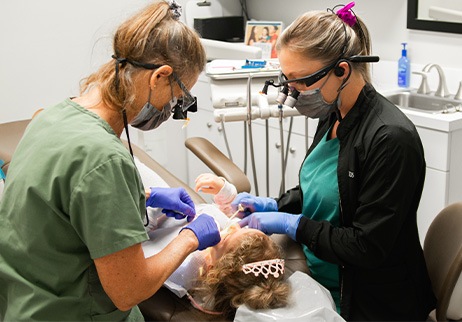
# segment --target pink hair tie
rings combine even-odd
[[[355,2],[350,2],[342,8],[337,11],[336,13],[339,18],[351,27],[355,25],[357,21],[357,19],[351,9],[355,4]]]

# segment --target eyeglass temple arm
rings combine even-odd
[[[369,56],[355,55],[345,59],[352,62],[365,63],[369,63],[378,62],[380,58],[378,57],[380,56]]]

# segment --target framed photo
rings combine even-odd
[[[248,21],[246,25],[245,36],[245,45],[256,46],[262,48],[262,58],[264,59],[277,58],[277,53],[275,49],[275,44],[277,39],[281,33],[283,26],[283,22],[269,21]]]

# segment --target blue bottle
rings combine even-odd
[[[398,62],[398,86],[401,87],[408,88],[410,84],[410,62],[407,56],[407,54],[406,43],[402,43],[403,48],[402,49],[402,55]]]

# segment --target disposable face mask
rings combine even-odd
[[[341,86],[338,92],[336,99],[331,103],[327,103],[324,99],[321,92],[322,87],[325,85],[328,79],[318,88],[311,90],[300,92],[295,107],[299,113],[303,115],[314,119],[318,118],[322,118],[328,115],[337,109],[341,104],[340,93],[344,86]]]
[[[163,106],[161,112],[150,103],[150,98],[151,94],[150,92],[148,100],[137,116],[132,120],[131,125],[136,128],[146,131],[154,129],[164,122],[169,118],[171,114],[172,109],[176,104],[178,100],[174,96],[170,102]]]
[[[299,112],[301,114],[307,117],[315,119],[318,118],[322,118],[328,115],[334,111],[341,105],[341,100],[339,94],[338,94],[336,99],[331,103],[326,103],[320,91],[320,88],[317,89],[303,92],[301,92],[295,105],[295,107]]]

